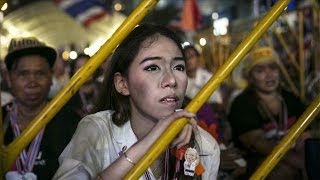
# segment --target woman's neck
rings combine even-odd
[[[258,93],[258,96],[263,102],[271,112],[274,115],[278,115],[281,109],[281,100],[280,95],[276,92],[274,93],[267,93],[269,94],[263,93]]]
[[[155,124],[154,122],[147,120],[143,120],[143,118],[136,118],[136,120],[133,120],[134,118],[131,120],[131,124],[134,134],[138,137],[136,138],[140,139],[147,135],[154,126]]]
[[[278,92],[266,93],[258,91],[257,92],[258,97],[264,101],[268,102],[273,100],[278,99],[279,95]]]

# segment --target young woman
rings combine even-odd
[[[123,179],[130,170],[147,151],[169,125],[175,120],[182,117],[190,118],[190,122],[173,141],[168,149],[160,155],[157,159],[139,179],[169,179],[176,178],[216,179],[219,163],[219,147],[213,137],[202,129],[196,126],[195,115],[180,109],[184,98],[187,85],[187,77],[185,67],[185,57],[181,46],[181,42],[174,33],[161,26],[146,24],[142,24],[134,29],[122,43],[118,46],[113,55],[104,79],[104,83],[100,98],[101,102],[98,106],[98,113],[87,116],[81,121],[73,138],[60,157],[60,167],[53,179]],[[182,147],[196,149],[199,155],[200,160],[193,176],[185,175],[182,156],[173,156],[180,153]],[[175,149],[180,149],[175,153],[171,153]]]

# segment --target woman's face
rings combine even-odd
[[[195,72],[196,72],[197,68],[199,67],[199,63],[198,60],[199,62],[198,56],[196,51],[195,53],[195,50],[191,48],[189,48],[185,50],[186,59],[187,65],[187,72],[191,74]]]
[[[271,93],[276,91],[279,85],[279,78],[280,74],[278,64],[277,66],[276,62],[266,62],[254,66],[251,71],[251,82],[255,87],[258,91],[265,93]]]
[[[185,157],[186,161],[188,161],[190,163],[194,162],[197,158],[197,156],[196,151],[195,151],[191,150],[193,151],[188,151],[187,155],[186,153],[186,159]]]
[[[127,83],[130,99],[132,116],[142,118],[150,119],[155,122],[160,119],[171,114],[177,109],[181,107],[184,97],[187,84],[187,77],[185,67],[185,62],[182,53],[175,43],[170,39],[164,36],[160,36],[149,45],[150,41],[148,38],[142,45],[139,52],[129,68],[129,71]]]

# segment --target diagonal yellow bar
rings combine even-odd
[[[274,33],[276,37],[279,41],[280,43],[283,47],[286,53],[289,58],[288,58],[295,69],[295,70],[299,71],[299,66],[294,55],[291,51],[288,45],[285,41],[282,34],[280,32],[276,32],[276,30]]]
[[[299,55],[298,59],[299,61],[299,73],[300,91],[300,97],[304,102],[305,100],[305,62],[304,53],[305,55],[304,48],[304,15],[303,11],[300,10],[298,13],[298,24],[299,34],[298,32],[299,38],[298,36],[299,42],[298,40],[299,47],[298,45]]]
[[[0,8],[8,1],[5,0],[0,0]]]
[[[288,150],[292,147],[296,140],[312,121],[320,111],[320,96],[318,96],[309,106],[294,125],[292,127],[288,133],[273,150],[271,153],[259,167],[255,172],[250,178],[252,180],[259,180],[264,179],[281,159]]]
[[[28,126],[26,130],[22,132],[22,134],[9,145],[6,148],[0,147],[2,151],[0,155],[1,160],[0,164],[1,176],[7,170],[14,161],[19,154],[30,142],[35,136],[39,130],[43,128],[52,118],[66,103],[79,88],[86,80],[99,66],[110,54],[115,48],[129,33],[145,16],[153,7],[157,4],[158,0],[143,0],[135,9],[126,19],[113,35],[89,61],[72,77],[70,81],[54,98],[42,111]]]
[[[259,39],[279,16],[282,12],[287,6],[291,0],[279,0],[263,18],[242,42],[226,61],[211,78],[208,82],[200,91],[191,102],[187,105],[186,110],[194,113],[198,111],[202,105],[206,102],[209,97],[216,89],[221,83],[231,72]],[[126,179],[134,180],[139,178],[147,169],[168,146],[170,143],[188,122],[187,118],[182,118],[173,122],[153,145],[150,149],[138,162],[129,172],[125,178]]]

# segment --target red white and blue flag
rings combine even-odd
[[[67,13],[78,21],[85,26],[89,26],[92,22],[101,18],[108,14],[109,12],[107,8],[103,3],[98,0],[54,0],[57,5],[61,8]]]

